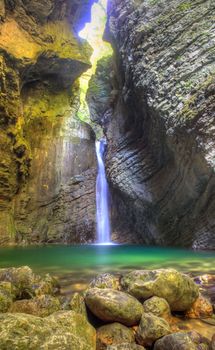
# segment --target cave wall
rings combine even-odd
[[[95,234],[95,197],[94,188],[96,163],[94,145],[95,136],[90,126],[77,120],[75,116],[79,106],[79,88],[77,80],[83,72],[90,68],[91,49],[85,41],[78,38],[77,32],[89,18],[90,9],[93,1],[85,0],[38,1],[18,0],[5,0],[0,3],[0,86],[1,90],[0,101],[0,244],[46,242],[77,242],[92,241]]]
[[[114,58],[112,73],[106,64],[107,71],[105,80],[98,69],[96,79],[102,79],[101,85],[108,84],[104,91],[111,88],[110,102],[100,116],[95,116],[103,126],[108,140],[107,171],[112,194],[112,213],[113,237],[116,241],[128,242],[133,241],[146,244],[180,246],[211,249],[215,248],[215,129],[215,52],[213,24],[215,6],[212,1],[152,0],[127,0],[123,1],[109,0],[108,21],[105,34],[106,40],[110,41],[114,49]],[[101,93],[96,94],[88,100],[93,119],[102,102]],[[108,73],[110,82],[106,82]]]

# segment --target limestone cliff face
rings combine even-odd
[[[149,244],[187,246],[199,248],[215,248],[215,116],[215,52],[213,22],[215,4],[211,1],[194,0],[190,1],[175,0],[171,1],[163,0],[124,0],[126,1],[110,0],[109,5],[106,38],[111,42],[115,52],[115,79],[112,79],[114,101],[110,106],[105,126],[109,147],[107,158],[108,175],[113,194],[113,223],[115,230],[121,231],[121,240],[128,241],[127,232],[131,233],[137,242]]]
[[[95,168],[94,135],[89,126],[75,119],[75,114],[79,105],[77,78],[90,67],[89,59],[91,50],[87,43],[78,39],[77,32],[83,25],[92,4],[90,0],[39,0],[6,0],[0,2],[0,127],[0,243],[5,244],[16,242],[49,241],[55,242],[62,241],[68,242],[77,241],[77,235],[81,236],[79,241],[89,241],[93,239],[95,225],[94,220],[95,205],[93,184],[95,175]],[[81,209],[82,215],[77,214],[77,208]],[[85,186],[89,195],[82,192]],[[63,209],[67,200],[67,211]],[[86,205],[91,198],[90,206]],[[74,191],[75,195],[68,195]]]

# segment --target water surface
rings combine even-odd
[[[176,268],[180,271],[188,273],[195,276],[206,273],[215,274],[215,252],[196,252],[188,250],[165,248],[160,248],[139,246],[113,245],[108,246],[96,245],[68,246],[58,246],[16,247],[0,248],[0,267],[6,267],[28,265],[37,273],[50,273],[59,277],[65,289],[76,290],[82,290],[94,275],[105,272],[120,273],[134,269]]]

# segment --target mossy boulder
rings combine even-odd
[[[160,339],[155,343],[154,350],[174,350],[178,349],[183,350],[209,350],[209,341],[193,330],[192,332],[183,333],[181,332],[175,333],[165,336],[161,339]]]
[[[170,319],[168,318],[171,316],[171,312],[170,307],[166,300],[164,298],[160,298],[155,296],[147,300],[143,303],[143,309],[145,313],[151,313],[156,316],[166,319]]]
[[[96,276],[93,280],[92,280],[89,286],[91,288],[100,288],[105,289],[103,288],[108,288],[116,290],[120,289],[119,278],[120,277],[107,273]]]
[[[138,299],[145,300],[153,296],[157,296],[165,299],[168,303],[172,311],[184,311],[188,310],[199,296],[199,290],[197,286],[192,279],[188,276],[177,271],[173,269],[161,269],[159,270],[139,270],[133,271],[124,276],[121,281],[122,286],[124,290]]]
[[[118,345],[122,343],[134,343],[135,341],[134,332],[130,329],[123,325],[119,323],[113,323],[111,324],[102,326],[97,329],[97,344],[96,349],[99,350],[105,350],[107,349],[109,345]]]
[[[138,344],[145,346],[152,346],[153,343],[158,339],[162,337],[171,333],[170,327],[167,321],[162,318],[161,318],[149,313],[143,313],[139,326],[137,330],[136,337]]]
[[[32,299],[16,300],[11,306],[9,310],[9,312],[14,313],[25,313],[30,314],[41,317],[45,317],[61,309],[61,305],[59,299],[50,295],[42,295]]]
[[[96,350],[96,333],[94,329],[87,321],[84,317],[71,311],[60,311],[48,317],[44,318],[19,313],[15,314],[5,313],[7,314],[0,314],[0,349],[11,350],[27,350],[50,349],[54,349],[69,350],[73,349],[78,350]]]
[[[110,289],[105,289],[93,288],[88,290],[85,297],[85,301],[91,312],[95,315],[101,320],[108,322],[119,322],[125,325],[130,326],[136,325],[139,321],[143,310],[142,306],[140,302],[130,295],[122,292]]]

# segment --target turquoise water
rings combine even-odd
[[[75,290],[82,290],[91,278],[97,274],[105,272],[110,272],[119,273],[135,269],[177,268],[180,271],[187,272],[193,275],[198,275],[207,273],[215,274],[215,252],[196,252],[188,250],[136,246],[116,245],[110,246],[90,245],[80,246],[50,246],[36,247],[32,246],[28,247],[16,247],[0,248],[0,267],[6,267],[28,265],[37,273],[44,273],[48,272],[59,277],[65,287],[69,286]]]

